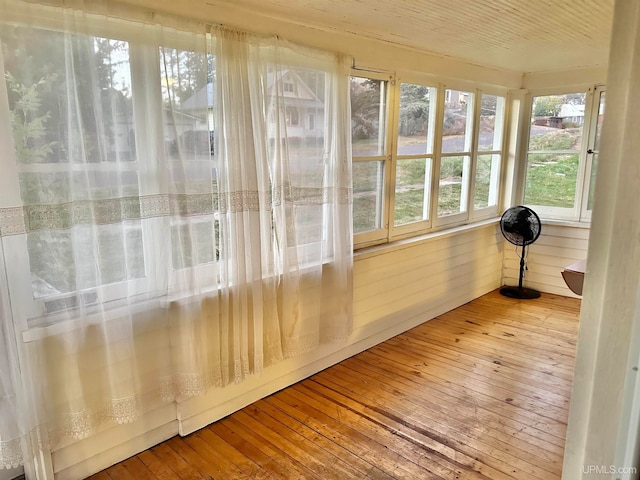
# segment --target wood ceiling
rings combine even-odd
[[[614,0],[185,0],[179,3],[184,7],[192,4],[195,12],[198,3],[209,11],[215,11],[215,5],[258,13],[273,18],[330,31],[346,32],[469,61],[475,64],[520,72],[540,72],[606,65],[607,61]]]

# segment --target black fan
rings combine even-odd
[[[500,289],[501,294],[512,298],[525,299],[531,299],[540,297],[540,293],[536,290],[523,287],[523,281],[525,266],[525,248],[537,240],[541,231],[541,223],[537,214],[529,208],[524,206],[515,206],[506,210],[501,218],[500,225],[502,233],[509,242],[517,246],[522,246],[522,250],[520,258],[520,263],[519,282],[518,287],[505,286]]]

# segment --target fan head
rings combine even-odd
[[[509,208],[503,214],[501,218],[500,225],[502,233],[507,240],[511,243],[518,246],[526,246],[536,241],[540,234],[541,230],[541,223],[539,217],[534,211],[527,207],[519,205]]]

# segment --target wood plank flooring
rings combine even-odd
[[[555,479],[560,478],[575,354],[580,300],[545,294],[538,300],[517,301],[492,292],[264,399],[185,438],[175,437],[91,477],[96,480],[187,479],[265,479],[272,478],[345,479]]]

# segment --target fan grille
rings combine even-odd
[[[507,240],[511,243],[518,246],[526,246],[531,244],[536,241],[540,234],[541,228],[541,223],[537,214],[529,208],[524,206],[515,206],[506,210],[502,216],[500,224],[502,233]]]

